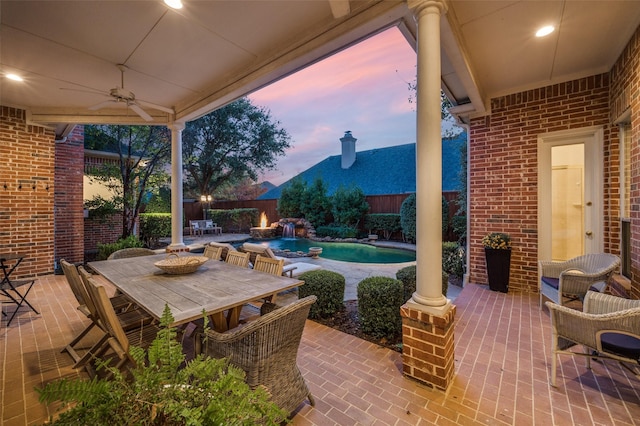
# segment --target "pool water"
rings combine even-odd
[[[415,251],[392,248],[376,247],[371,245],[355,243],[323,242],[314,241],[302,238],[281,238],[272,240],[250,240],[249,242],[266,245],[273,249],[280,250],[301,251],[307,253],[310,247],[320,247],[324,250],[320,255],[321,258],[350,262],[367,263],[398,263],[416,261]]]

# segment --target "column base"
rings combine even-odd
[[[167,246],[166,251],[168,253],[188,252],[191,251],[189,247],[183,244],[179,244],[181,245],[171,245]]]
[[[454,374],[454,322],[456,306],[449,303],[443,307],[425,307],[409,302],[401,307],[401,313],[403,325],[403,371],[404,375],[436,389],[446,391],[453,382]]]

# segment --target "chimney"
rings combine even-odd
[[[350,168],[355,161],[356,157],[355,146],[355,142],[358,140],[352,136],[350,131],[346,131],[344,136],[340,140],[342,144],[342,150],[341,165],[342,169],[346,169]]]

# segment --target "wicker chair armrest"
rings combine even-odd
[[[596,314],[603,314],[621,311],[636,308],[640,308],[640,300],[627,299],[603,293],[588,291],[585,297],[583,305],[583,310],[585,313]]]
[[[614,312],[602,314],[595,314],[582,312],[547,301],[545,303],[551,313],[552,325],[554,333],[557,337],[564,338],[593,349],[598,348],[597,335],[599,331],[608,330],[613,330],[621,332],[636,333],[640,326],[640,307]]]
[[[539,265],[540,275],[543,276],[555,278],[559,278],[561,273],[569,267],[568,262],[543,261],[539,261]]]

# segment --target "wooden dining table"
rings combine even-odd
[[[94,271],[105,278],[142,308],[159,320],[167,304],[175,320],[170,326],[182,325],[203,318],[203,313],[209,316],[216,331],[222,332],[238,326],[241,308],[250,302],[273,297],[278,293],[305,284],[302,280],[259,272],[249,268],[230,265],[222,261],[209,260],[192,273],[177,275],[167,274],[154,265],[158,261],[165,259],[168,255],[159,255],[90,262],[88,264]]]

